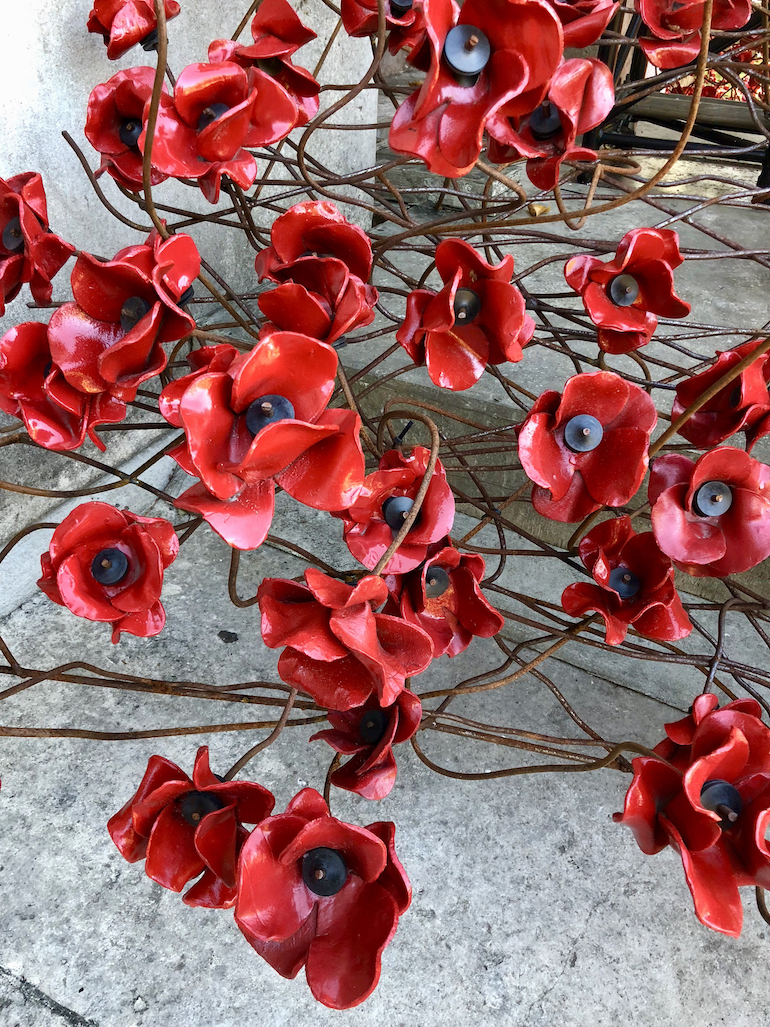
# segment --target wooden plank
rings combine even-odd
[[[752,118],[748,105],[744,102],[709,98],[701,99],[696,120],[698,124],[720,128],[760,134]],[[627,110],[632,117],[642,118],[651,117],[659,120],[686,121],[691,103],[691,96],[675,94],[653,94],[631,105]],[[766,113],[763,120],[770,129],[770,118]]]

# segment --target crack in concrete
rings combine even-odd
[[[22,976],[17,976],[4,967],[0,966],[0,974],[15,984],[26,1001],[30,1000],[44,1007],[59,1017],[72,1027],[100,1027],[96,1021],[84,1018],[79,1014],[58,1002],[35,986]]]

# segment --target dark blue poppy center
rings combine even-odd
[[[314,894],[325,897],[337,894],[343,887],[347,878],[347,867],[341,853],[336,850],[325,847],[320,847],[311,850],[302,857],[302,874],[304,883]]]
[[[177,801],[177,808],[186,822],[193,826],[197,826],[205,816],[220,809],[224,808],[224,803],[216,796],[208,792],[191,791],[181,796]]]
[[[461,288],[456,291],[453,307],[453,310],[456,322],[461,326],[469,324],[476,319],[481,310],[481,302],[480,298],[476,292],[468,288]]]
[[[91,565],[91,573],[95,580],[101,585],[113,585],[119,583],[127,574],[129,567],[128,557],[120,550],[112,547],[101,550],[94,558]]]

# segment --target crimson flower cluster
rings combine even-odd
[[[157,20],[153,0],[94,0],[94,6],[90,13],[87,24],[88,31],[103,36],[107,49],[107,59],[115,60],[121,57],[137,44],[141,44],[146,51],[157,49]],[[181,8],[177,0],[163,0],[166,20],[174,18],[180,13]]]
[[[697,58],[701,44],[701,30],[704,14],[703,0],[685,3],[674,0],[638,0],[636,7],[651,36],[640,36],[640,43],[644,54],[653,66],[666,70],[691,63]],[[711,29],[730,31],[744,28],[753,13],[750,0],[715,0],[711,20]]]

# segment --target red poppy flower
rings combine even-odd
[[[692,627],[674,585],[674,570],[670,560],[659,550],[652,532],[635,534],[629,517],[623,516],[600,523],[580,541],[579,554],[584,565],[592,574],[596,584],[580,582],[568,586],[562,596],[562,606],[570,617],[583,617],[590,611],[598,612],[606,622],[605,642],[611,646],[623,643],[630,625],[644,637],[673,642],[690,634]]]
[[[629,231],[620,242],[614,260],[604,263],[595,257],[584,255],[572,258],[565,266],[564,273],[568,284],[581,295],[587,313],[598,329],[598,344],[606,352],[616,354],[629,352],[647,344],[656,328],[658,315],[674,318],[683,317],[690,313],[691,307],[674,293],[673,270],[684,261],[679,252],[677,233],[666,229],[642,228]]]
[[[515,260],[508,254],[499,265],[489,265],[475,249],[462,239],[446,239],[436,248],[436,268],[445,284],[438,294],[426,289],[413,290],[408,297],[405,320],[395,337],[418,366],[425,364],[433,384],[456,391],[466,390],[478,381],[488,363],[518,362],[522,357],[522,349],[534,334],[534,320],[525,312],[525,302],[519,290],[510,283]]]
[[[28,283],[33,297],[38,304],[50,303],[52,295],[51,280],[74,252],[74,248],[49,230],[46,199],[41,176],[35,171],[0,180],[0,317],[5,313],[5,305],[17,296],[23,283]]]
[[[186,905],[212,908],[231,908],[236,900],[236,868],[238,855],[249,834],[242,824],[258,824],[271,814],[275,801],[273,795],[259,784],[243,781],[224,781],[210,770],[208,746],[202,746],[197,753],[191,780],[177,765],[157,755],[151,757],[137,792],[107,823],[110,836],[124,858],[132,864],[144,858],[146,875],[164,888],[180,893],[192,879],[198,878],[182,898]]]
[[[540,189],[552,189],[558,180],[562,161],[595,161],[598,155],[592,150],[575,145],[577,137],[602,123],[614,105],[614,88],[612,74],[605,64],[596,60],[575,58],[562,62],[550,83],[546,100],[530,114],[518,119],[496,118],[487,125],[491,137],[487,154],[494,163],[506,164],[524,157],[528,158],[526,168],[528,177]]]
[[[185,429],[186,441],[170,453],[184,471],[202,479],[176,500],[177,507],[199,514],[233,547],[253,550],[265,540],[273,517],[275,482],[297,501],[320,510],[339,510],[352,502],[361,486],[365,464],[359,438],[360,418],[352,410],[325,409],[334,389],[337,355],[329,345],[299,334],[278,331],[241,356],[232,346],[203,347],[187,357],[194,372],[167,385],[160,397],[160,411],[172,425]]]
[[[87,27],[89,32],[102,35],[107,46],[107,59],[114,60],[120,58],[139,42],[146,51],[157,49],[157,22],[153,0],[94,0],[94,6],[88,18]],[[165,15],[167,20],[177,16],[181,9],[177,0],[164,0]]]
[[[475,554],[461,554],[453,547],[445,547],[425,561],[422,567],[406,575],[391,575],[386,579],[394,606],[406,621],[417,625],[427,632],[433,642],[434,658],[446,654],[453,658],[466,649],[474,636],[488,638],[498,633],[504,625],[504,619],[488,602],[478,586],[485,574],[485,562],[482,556]]]
[[[234,919],[251,946],[282,976],[293,979],[304,965],[307,981],[314,998],[330,1008],[349,1009],[369,997],[379,981],[382,952],[395,934],[399,918],[409,907],[412,890],[394,848],[395,825],[382,821],[361,829],[331,817],[322,796],[308,787],[292,799],[283,815],[272,816],[256,827],[245,844],[238,864],[238,893]]]
[[[87,502],[79,506],[55,528],[48,552],[41,555],[42,575],[37,584],[50,599],[85,619],[112,623],[112,643],[118,642],[122,631],[144,638],[158,635],[165,623],[165,612],[160,602],[164,571],[175,559],[178,552],[178,541],[173,527],[166,519],[142,517],[101,502]]]
[[[770,850],[765,835],[770,822],[770,731],[761,721],[761,707],[752,699],[739,699],[718,710],[716,696],[704,693],[696,698],[690,715],[679,721],[664,725],[667,737],[654,749],[671,767],[651,756],[633,759],[634,777],[626,796],[624,812],[615,814],[613,819],[630,827],[642,852],[652,856],[669,845],[680,854],[698,918],[708,928],[737,937],[741,932],[743,917],[739,888],[748,885],[770,886]]]
[[[126,404],[105,393],[94,395],[84,394],[71,386],[51,358],[47,325],[29,321],[11,329],[0,340],[0,409],[10,415],[22,418],[30,438],[39,445],[52,450],[70,450],[78,448],[84,442],[86,435],[103,451],[106,446],[93,429],[99,424],[119,422],[125,417]]]
[[[102,156],[99,175],[106,171],[125,188],[133,192],[143,189],[143,159],[137,142],[144,127],[144,111],[152,94],[155,69],[150,67],[136,67],[119,72],[106,82],[95,87],[89,97],[85,130],[85,134],[91,144]],[[158,185],[168,177],[153,167],[151,171],[151,185]],[[163,94],[167,95],[164,83]]]
[[[263,0],[252,21],[251,28],[254,45],[244,46],[233,40],[219,39],[210,44],[208,52],[209,61],[215,64],[224,61],[231,61],[246,69],[255,66],[279,82],[294,101],[297,108],[297,126],[305,125],[318,113],[320,85],[309,71],[293,64],[291,57],[299,48],[316,38],[316,33],[306,27],[286,0]]]
[[[387,585],[379,576],[365,576],[354,587],[332,579],[312,567],[305,571],[306,585],[280,579],[264,579],[258,590],[263,641],[270,648],[286,647],[279,658],[278,672],[281,679],[308,694],[321,706],[343,712],[362,705],[375,693],[381,706],[390,706],[404,689],[405,678],[422,672],[432,662],[431,640],[424,631],[395,617],[374,612],[388,597]]]
[[[411,46],[419,45],[419,36],[425,35],[425,20],[421,9],[411,0],[385,0],[385,19],[387,31],[392,35],[395,29],[399,34],[398,40],[401,45],[391,49],[389,37],[389,51],[395,54],[404,44],[404,39],[407,34],[412,38]],[[351,37],[364,37],[376,33],[378,29],[378,0],[341,0],[341,15],[345,30]]]
[[[130,246],[118,252],[111,261],[103,262],[86,253],[79,255],[71,276],[71,284],[75,302],[65,304],[53,313],[49,326],[49,341],[53,360],[69,383],[81,392],[89,394],[108,393],[124,402],[134,400],[139,385],[163,371],[168,360],[161,344],[178,340],[196,326],[194,320],[182,307],[192,295],[192,284],[200,271],[200,257],[191,237],[180,233],[164,241],[154,230],[143,245]]]
[[[469,173],[481,152],[485,126],[492,115],[502,118],[519,117],[533,110],[544,99],[549,81],[563,57],[563,35],[560,20],[545,0],[465,0],[461,10],[453,0],[422,0],[430,51],[430,66],[422,87],[401,104],[390,127],[389,144],[393,150],[421,158],[432,172],[454,178]]]
[[[705,454],[695,462],[681,454],[667,454],[655,460],[651,470],[648,494],[652,507],[651,518],[656,540],[662,551],[672,558],[676,566],[694,576],[717,577],[748,570],[770,555],[770,467],[731,447],[721,447]]]
[[[373,569],[392,543],[421,486],[430,455],[426,448],[416,445],[407,457],[401,450],[388,450],[381,459],[378,470],[364,478],[363,486],[355,500],[346,510],[334,514],[343,520],[345,541],[352,555],[368,569]],[[453,524],[455,509],[454,498],[442,464],[438,460],[431,481],[417,518],[402,544],[387,564],[385,573],[402,574],[417,567],[436,547],[440,548]]]
[[[256,160],[244,147],[266,146],[285,138],[297,122],[297,108],[292,98],[278,81],[256,67],[246,70],[230,61],[210,64],[192,64],[183,69],[175,85],[173,98],[162,94],[152,149],[152,165],[162,173],[176,177],[197,179],[202,192],[212,204],[218,201],[222,175],[226,176],[245,189],[252,185],[256,176]],[[145,131],[138,139],[140,150],[144,153]]]
[[[562,23],[565,48],[581,49],[596,43],[619,8],[619,4],[611,0],[549,0]]]
[[[330,782],[337,787],[356,793],[367,799],[376,800],[384,798],[391,792],[397,775],[397,766],[392,749],[393,745],[405,742],[415,734],[420,725],[422,710],[419,698],[410,691],[402,690],[390,707],[382,708],[374,695],[362,705],[344,712],[333,710],[327,716],[333,728],[315,733],[309,740],[324,739],[336,752],[354,757],[333,771]]]
[[[519,430],[519,457],[527,475],[535,484],[532,494],[533,505],[540,514],[554,520],[575,523],[605,505],[613,507],[624,505],[638,491],[647,469],[649,439],[657,419],[654,403],[646,392],[610,371],[576,375],[567,381],[562,395],[554,391],[545,391],[537,400]]]
[[[637,8],[645,25],[650,29],[653,38],[640,37],[640,44],[645,55],[652,65],[665,70],[688,64],[696,60],[701,46],[701,28],[703,20],[703,1],[698,0],[682,3],[677,0],[637,0]],[[711,28],[725,31],[743,28],[751,17],[752,8],[749,0],[715,0],[712,13]]]

